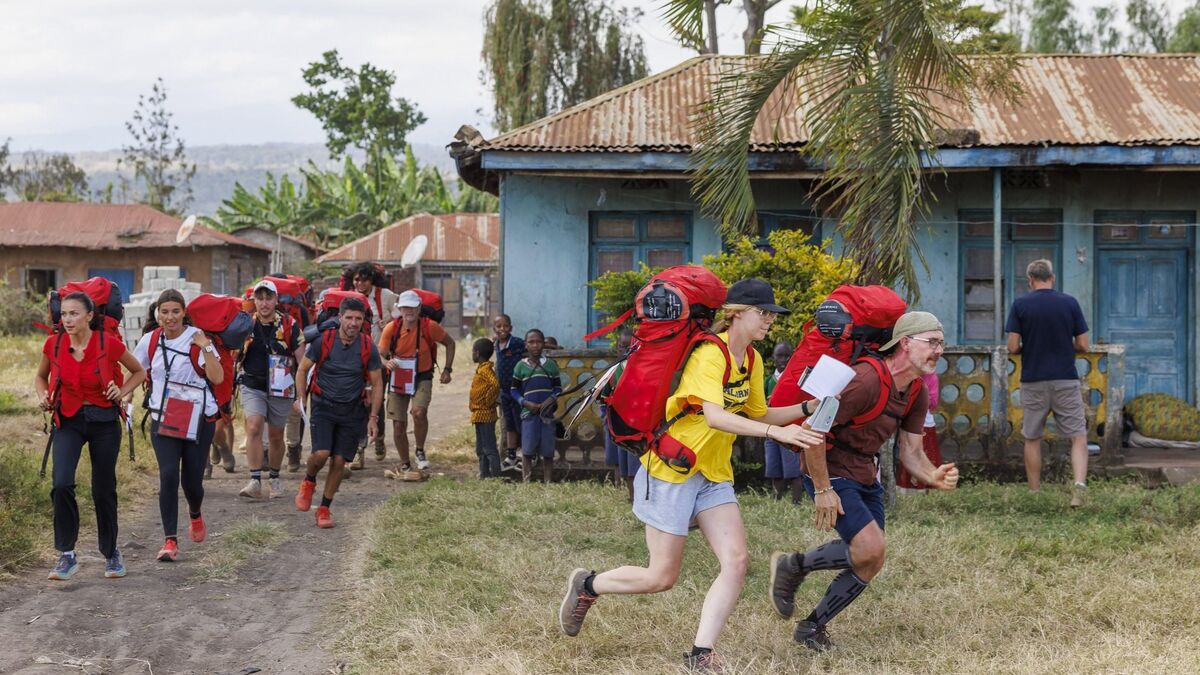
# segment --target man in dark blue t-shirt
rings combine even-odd
[[[1074,484],[1071,507],[1082,506],[1085,492],[1087,467],[1086,422],[1079,377],[1075,365],[1076,353],[1088,350],[1088,327],[1077,299],[1054,289],[1055,278],[1051,262],[1040,258],[1030,263],[1026,269],[1031,292],[1014,302],[1007,321],[1007,346],[1009,354],[1021,354],[1021,402],[1023,413],[1024,459],[1030,491],[1040,490],[1041,458],[1041,441],[1047,416],[1053,411],[1059,433],[1071,439],[1071,456]]]

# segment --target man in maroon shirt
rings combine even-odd
[[[928,406],[927,394],[920,386],[922,375],[934,372],[945,345],[942,326],[935,316],[926,312],[910,312],[900,317],[893,330],[893,338],[880,349],[887,356],[873,364],[865,358],[854,366],[855,375],[840,396],[839,409],[826,446],[806,449],[802,457],[802,478],[805,489],[814,498],[817,530],[836,529],[840,537],[807,552],[773,553],[769,588],[773,607],[784,619],[793,616],[795,591],[808,574],[816,570],[841,570],[813,611],[797,624],[793,639],[809,648],[824,652],[832,647],[824,626],[857,597],[882,567],[885,553],[883,489],[876,476],[876,459],[882,443],[899,432],[900,460],[912,475],[933,489],[954,490],[959,474],[953,463],[934,467],[922,450],[923,425]],[[880,410],[878,406],[885,394],[886,401]]]

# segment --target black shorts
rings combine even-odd
[[[359,448],[359,439],[365,436],[368,416],[366,407],[359,401],[348,403],[330,402],[315,396],[312,400],[311,421],[311,443],[314,452],[326,451],[342,457],[348,462],[353,461]]]

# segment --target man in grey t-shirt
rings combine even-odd
[[[357,298],[347,298],[340,304],[338,317],[339,327],[324,330],[310,345],[298,371],[296,409],[303,415],[303,401],[307,392],[312,392],[311,438],[312,446],[305,477],[301,483],[295,502],[298,510],[309,511],[316,484],[316,476],[331,456],[333,461],[324,486],[323,498],[316,514],[317,526],[323,528],[334,527],[329,508],[340,484],[346,465],[353,461],[364,433],[373,440],[376,434],[383,390],[380,357],[364,325],[366,307]],[[309,383],[309,371],[315,371]]]

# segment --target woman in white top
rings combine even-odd
[[[181,482],[189,508],[190,523],[189,532],[192,542],[204,541],[207,529],[200,512],[204,494],[202,481],[214,429],[214,421],[220,413],[210,385],[221,384],[224,375],[217,350],[203,332],[185,322],[185,301],[180,291],[169,289],[162,292],[157,301],[157,328],[143,336],[133,354],[148,372],[151,386],[148,404],[152,421],[151,436],[160,471],[159,503],[165,542],[157,557],[158,561],[171,562],[177,558],[178,493]]]

